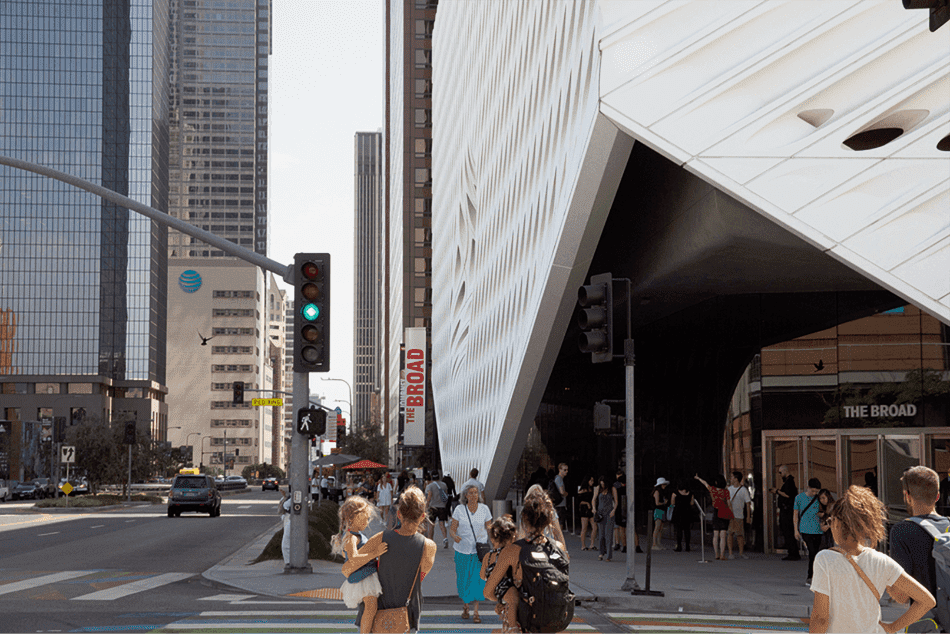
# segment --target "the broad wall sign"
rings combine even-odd
[[[917,413],[917,406],[914,404],[875,404],[871,405],[865,405],[843,406],[843,418],[883,418],[906,417],[914,417]]]
[[[426,328],[405,328],[405,367],[401,383],[403,390],[402,399],[405,404],[404,409],[405,416],[404,420],[403,443],[407,446],[420,446],[425,444],[426,380],[427,367],[426,350]]]

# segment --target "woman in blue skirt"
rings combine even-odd
[[[480,576],[482,565],[477,556],[476,542],[488,543],[488,527],[492,519],[488,506],[479,502],[480,496],[478,487],[471,485],[462,490],[462,500],[466,503],[457,505],[453,513],[449,534],[454,542],[457,587],[458,593],[464,604],[462,615],[463,619],[469,619],[469,606],[473,605],[473,623],[481,623],[479,612],[479,601],[484,599],[484,590],[485,582]]]

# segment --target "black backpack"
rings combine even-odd
[[[517,542],[521,548],[519,558],[522,574],[522,583],[520,588],[521,600],[518,607],[518,621],[524,632],[560,632],[565,630],[572,621],[574,613],[574,596],[569,587],[569,564],[563,552],[549,541],[538,544],[523,538]]]

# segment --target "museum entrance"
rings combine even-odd
[[[763,432],[763,469],[766,491],[773,487],[781,488],[783,482],[777,472],[779,466],[787,465],[800,493],[807,488],[808,479],[815,478],[837,498],[852,484],[869,487],[887,507],[890,521],[899,521],[907,517],[900,479],[906,468],[921,464],[933,468],[944,480],[950,472],[950,428],[903,428],[804,430],[775,430]],[[778,526],[778,510],[774,496],[766,496],[764,510],[765,552],[786,552]],[[949,501],[942,495],[940,504],[945,507]]]

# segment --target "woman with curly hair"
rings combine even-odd
[[[885,509],[881,502],[868,488],[852,485],[833,506],[830,513],[830,524],[836,547],[820,551],[815,558],[813,581],[811,585],[814,599],[809,632],[898,632],[918,620],[936,604],[934,598],[927,589],[909,575],[890,557],[873,549],[885,536]],[[899,604],[913,598],[913,603],[901,617],[892,623],[881,622],[880,598],[885,588]]]
[[[480,576],[487,581],[484,592],[485,599],[497,601],[495,610],[502,620],[502,632],[520,632],[517,619],[519,594],[514,582],[511,562],[500,568],[498,566],[502,551],[516,541],[518,530],[509,514],[493,520],[489,527],[488,532],[493,548],[484,558]]]

